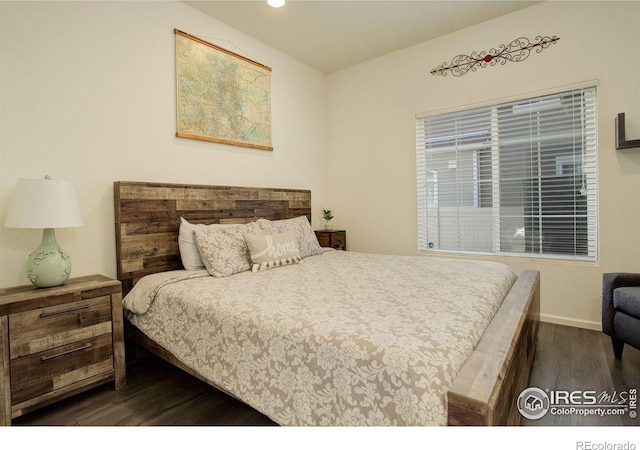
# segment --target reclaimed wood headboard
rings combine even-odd
[[[149,274],[183,268],[179,254],[178,235],[181,216],[193,223],[246,223],[262,218],[273,220],[287,219],[304,215],[311,219],[311,191],[307,190],[155,183],[116,181],[114,185],[114,197],[117,265],[117,275],[122,284],[124,296],[140,278]]]

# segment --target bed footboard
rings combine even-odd
[[[518,425],[522,419],[517,407],[517,399],[522,390],[527,387],[535,353],[539,321],[540,295],[540,276],[538,271],[524,271],[517,280],[476,347],[458,374],[447,395],[448,405],[448,425]]]

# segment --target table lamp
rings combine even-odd
[[[29,255],[27,266],[27,277],[36,287],[50,287],[62,285],[68,280],[71,270],[71,261],[68,254],[60,248],[55,238],[54,228],[73,227],[84,225],[81,214],[76,191],[72,182],[61,180],[53,180],[47,175],[44,179],[18,179],[15,190],[5,223],[5,227],[18,228],[43,228],[43,237],[40,246]]]

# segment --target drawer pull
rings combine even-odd
[[[58,315],[69,313],[84,309],[87,309],[91,306],[88,304],[64,310],[60,311],[53,312],[47,313],[41,313],[39,317],[42,318]]]
[[[87,349],[92,347],[92,344],[88,343],[87,343],[82,346],[77,348],[62,352],[61,353],[49,356],[43,356],[41,357],[41,361],[46,361],[62,356],[80,351]]]

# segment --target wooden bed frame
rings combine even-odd
[[[152,183],[119,181],[114,183],[115,222],[118,278],[122,283],[124,296],[142,276],[159,272],[182,269],[177,239],[181,216],[193,223],[244,223],[263,218],[274,220],[296,217],[304,215],[311,219],[311,191],[305,190]],[[448,425],[519,425],[521,417],[517,407],[517,397],[527,387],[535,352],[539,321],[540,289],[539,273],[535,271],[524,271],[517,280],[476,347],[458,374],[448,393]],[[126,340],[139,345],[218,389],[221,389],[185,366],[173,355],[128,323],[125,329]]]

